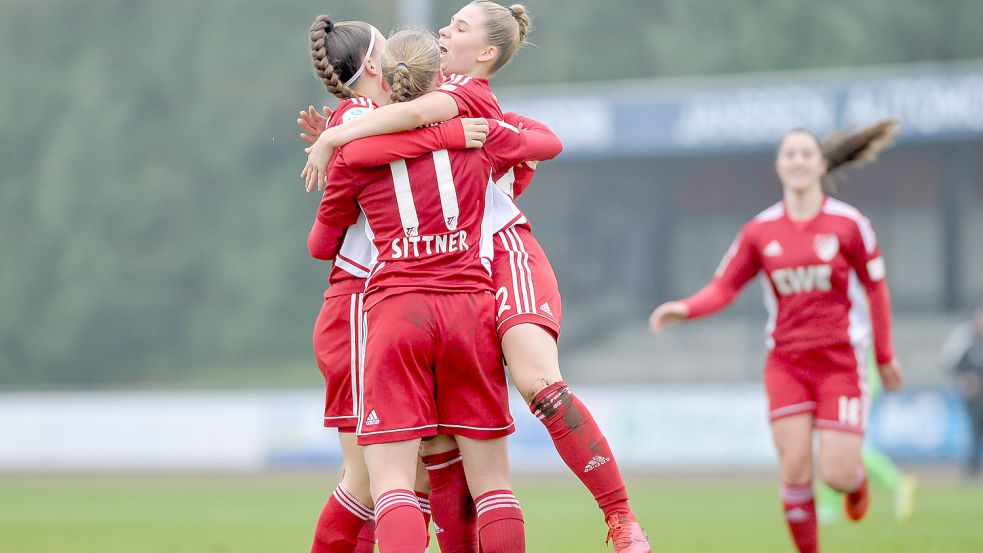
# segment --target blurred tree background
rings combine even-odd
[[[267,384],[317,379],[309,339],[329,267],[307,257],[306,238],[318,198],[304,193],[298,176],[305,160],[294,122],[298,110],[309,103],[334,105],[312,75],[307,49],[307,28],[317,13],[374,22],[384,32],[395,25],[395,0],[312,2],[94,0],[82,3],[59,0],[5,0],[0,8],[0,356],[0,388],[144,385],[220,381],[225,385],[259,380]],[[531,45],[495,81],[496,86],[573,82],[601,91],[609,80],[942,60],[983,57],[978,21],[983,21],[983,3],[976,0],[830,0],[820,4],[791,0],[624,0],[617,2],[533,0],[527,4],[535,17]],[[463,2],[435,1],[434,24],[443,24]]]

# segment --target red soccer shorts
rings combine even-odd
[[[358,421],[357,408],[354,399],[358,397],[356,376],[359,364],[361,329],[360,321],[363,293],[326,298],[314,327],[313,342],[316,361],[324,377],[326,386],[325,393],[324,427],[338,427],[340,432],[354,433]]]
[[[492,276],[496,302],[496,324],[498,335],[502,337],[509,328],[524,323],[534,323],[548,330],[555,338],[559,338],[562,313],[561,299],[555,274],[545,253],[533,235],[527,222],[506,228],[494,235],[494,258],[492,264]]]
[[[867,358],[864,348],[841,346],[827,349],[798,352],[779,353],[772,351],[769,355],[765,371],[765,384],[769,401],[770,417],[772,421],[785,417],[805,413],[813,413],[815,428],[836,430],[864,434],[870,402],[866,376]]]
[[[514,424],[508,408],[508,397],[500,346],[494,323],[494,297],[489,293],[435,293],[413,292],[387,297],[366,312],[365,358],[360,380],[362,393],[358,437],[359,445],[393,442],[433,436],[439,433],[465,436],[476,439],[498,438],[514,432]]]

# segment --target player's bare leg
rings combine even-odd
[[[475,498],[480,549],[483,553],[525,553],[524,525],[521,508],[511,488],[507,442],[505,437],[486,440],[479,440],[458,436],[457,441],[463,457],[463,465],[471,495]]]
[[[477,517],[473,499],[468,488],[461,453],[453,436],[439,435],[433,439],[423,442],[421,449],[422,460],[430,487],[430,502],[437,540],[441,551],[477,553],[478,549]]]
[[[357,443],[357,439],[355,433],[339,432],[339,438],[343,459],[343,474],[340,484],[361,503],[371,507],[373,503],[369,483],[369,475],[362,449]]]
[[[419,501],[413,490],[416,479],[416,469],[420,446],[420,438],[398,442],[368,445],[363,448],[370,479],[370,486],[375,504],[376,534],[380,552],[387,553],[419,552],[425,549],[428,535]]]
[[[812,437],[813,417],[811,413],[804,413],[774,420],[771,425],[773,438],[778,453],[780,477],[782,482],[780,490],[786,521],[795,544],[800,553],[815,553],[819,552],[815,505],[812,487],[813,460],[812,455]]]
[[[604,515],[609,527],[609,540],[613,539],[615,553],[648,553],[651,549],[646,536],[628,505],[628,497],[624,481],[607,441],[589,411],[569,389],[564,382],[560,372],[556,339],[546,330],[537,324],[523,323],[508,329],[502,338],[502,348],[513,382],[531,410],[545,425],[561,457],[574,474],[578,476],[593,495]]]
[[[831,488],[846,494],[845,507],[848,518],[857,521],[863,518],[869,505],[868,487],[861,456],[863,437],[859,434],[834,430],[819,430],[819,472],[824,482]]]

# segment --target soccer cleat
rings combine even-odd
[[[627,513],[613,513],[607,518],[606,522],[609,528],[605,543],[613,542],[614,553],[651,553],[651,547],[646,534],[637,522],[633,514]]]
[[[904,475],[898,485],[898,488],[894,495],[894,505],[895,517],[897,521],[903,523],[909,521],[914,515],[916,494],[918,485],[918,481],[916,475]]]
[[[853,521],[860,521],[865,515],[868,509],[870,501],[867,479],[865,478],[860,488],[853,492],[845,495],[845,509],[847,518]]]

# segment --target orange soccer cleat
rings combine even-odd
[[[613,541],[614,553],[651,553],[651,547],[646,534],[633,514],[613,513],[606,520],[609,530],[605,543]]]
[[[847,517],[852,521],[860,521],[865,515],[868,509],[870,502],[870,498],[866,477],[859,488],[853,492],[845,495],[845,509]]]

